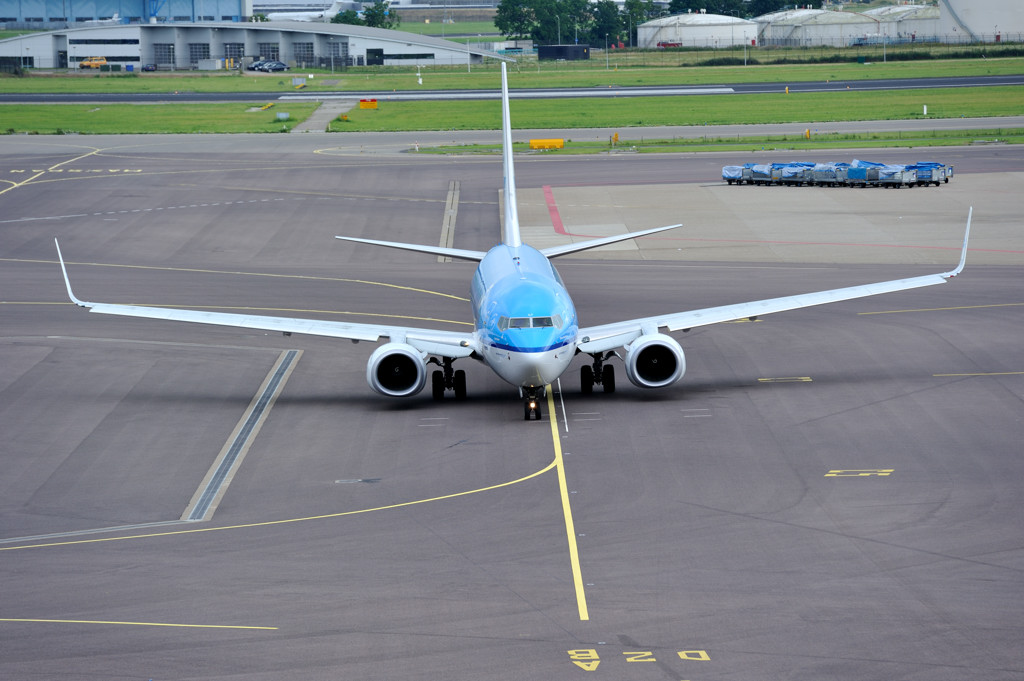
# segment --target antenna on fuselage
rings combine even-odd
[[[512,148],[511,127],[509,108],[509,99],[507,82],[506,63],[501,62],[502,104],[504,195],[504,244],[511,247],[517,247],[522,246],[517,209]]]

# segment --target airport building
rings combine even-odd
[[[279,60],[294,68],[315,67],[326,68],[369,65],[465,65],[504,57],[478,47],[399,31],[342,24],[304,22],[206,22],[202,23],[152,23],[91,26],[25,35],[0,41],[0,60],[29,68],[76,68],[85,58],[104,56],[109,70],[133,71],[152,63],[161,70],[217,69],[235,67],[256,60]]]
[[[215,21],[246,21],[253,15],[252,0],[163,0],[159,2],[142,0],[0,0],[0,23],[9,29],[33,29],[42,30],[58,28],[80,27],[102,23],[152,23]]]

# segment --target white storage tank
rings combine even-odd
[[[701,13],[689,13],[659,18],[637,26],[638,46],[642,48],[679,47],[723,48],[735,45],[751,45],[757,35],[757,23],[736,17]]]

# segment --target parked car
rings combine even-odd
[[[255,61],[250,64],[247,68],[247,70],[255,71],[260,70],[263,65],[268,62],[261,60],[259,61]]]
[[[265,72],[269,72],[286,71],[289,67],[285,63],[278,61],[268,61],[263,64],[260,69]]]
[[[107,65],[107,60],[103,57],[89,57],[79,62],[79,68],[84,69],[89,68],[96,69]]]
[[[142,71],[147,72],[154,72],[158,70],[156,64],[151,63],[147,63],[142,66]]]

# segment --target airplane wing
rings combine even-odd
[[[674,331],[728,321],[756,317],[767,314],[944,283],[961,273],[965,265],[973,207],[969,212],[959,264],[954,270],[942,273],[776,298],[649,317],[590,327],[580,328],[578,335],[578,346],[580,351],[590,353],[607,351],[628,344],[641,335],[656,332],[660,329]]]
[[[377,341],[384,339],[408,344],[425,353],[445,357],[457,358],[470,356],[477,348],[478,341],[472,332],[454,332],[398,326],[324,321],[320,320],[204,311],[170,308],[100,303],[82,301],[74,295],[59,246],[55,239],[61,267],[69,297],[73,303],[96,313],[198,323],[339,338],[355,341]]]

